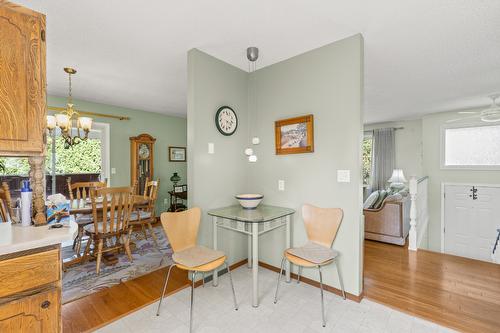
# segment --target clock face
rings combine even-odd
[[[139,147],[138,154],[141,159],[146,159],[148,158],[150,154],[150,150],[147,144],[140,144]]]
[[[236,130],[238,125],[238,121],[237,116],[233,109],[227,106],[224,106],[219,108],[216,114],[215,119],[216,126],[220,133],[227,136],[234,134]]]

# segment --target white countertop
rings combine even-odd
[[[0,223],[0,255],[12,253],[25,250],[37,248],[55,244],[59,244],[66,241],[73,240],[76,234],[78,226],[74,221],[69,221],[64,227],[56,229],[49,229],[49,225],[39,226],[22,227],[21,224]]]

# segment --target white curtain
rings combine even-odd
[[[372,182],[371,187],[372,191],[386,189],[387,180],[391,177],[395,164],[395,143],[394,128],[385,128],[383,129],[375,129],[373,132],[372,155]]]

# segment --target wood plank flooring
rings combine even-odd
[[[365,241],[364,264],[364,295],[369,299],[414,315],[460,331],[479,333],[500,332],[500,265],[444,254],[422,250],[416,252],[410,251],[403,247],[372,241]]]
[[[63,332],[67,333],[92,331],[158,300],[160,295],[162,286],[167,268],[164,268],[137,278],[103,290],[82,298],[63,305],[62,308]],[[173,267],[171,274],[167,290],[167,294],[171,294],[190,285],[186,272]]]

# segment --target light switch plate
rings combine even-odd
[[[337,182],[342,183],[349,183],[350,181],[350,170],[337,170]]]
[[[116,174],[116,168],[111,168],[111,174]]]
[[[284,191],[285,189],[285,181],[283,180],[278,180],[278,190],[280,191]]]
[[[208,153],[210,154],[214,154],[215,152],[214,143],[208,143]]]

